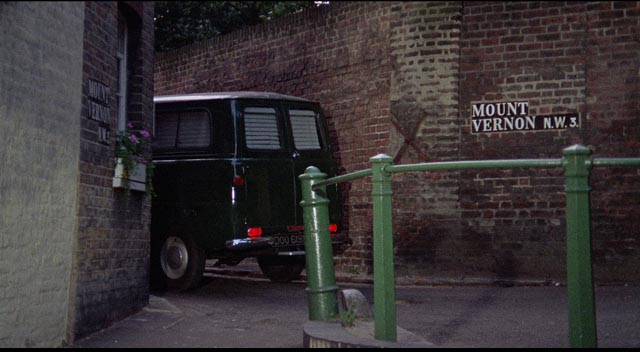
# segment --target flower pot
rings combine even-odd
[[[130,174],[128,178],[128,189],[135,191],[146,191],[146,164],[136,164],[133,170]],[[126,179],[123,174],[124,174],[124,168],[121,158],[117,158],[115,173],[113,180],[113,188],[120,188],[124,189],[127,188]]]

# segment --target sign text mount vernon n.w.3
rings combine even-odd
[[[571,113],[537,116],[533,115],[529,115],[529,106],[528,102],[495,102],[491,103],[480,103],[472,104],[472,110],[471,129],[473,133],[496,132],[525,131],[558,130],[580,127],[580,119],[578,113]]]

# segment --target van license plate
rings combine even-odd
[[[273,235],[273,246],[276,247],[288,246],[297,245],[304,245],[304,234],[289,234],[285,235]]]

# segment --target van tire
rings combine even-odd
[[[205,252],[198,246],[190,235],[186,234],[173,234],[166,236],[162,242],[159,255],[159,265],[167,288],[176,291],[182,291],[198,287],[201,281],[204,271],[206,260]]]
[[[304,256],[263,256],[257,258],[258,264],[263,274],[272,282],[285,283],[298,279],[305,266],[305,260]]]

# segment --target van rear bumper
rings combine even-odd
[[[226,249],[234,251],[241,251],[263,249],[272,247],[271,243],[271,238],[267,237],[262,238],[251,238],[235,239],[226,241],[225,245]]]
[[[299,255],[304,254],[304,246],[283,246],[277,247],[273,245],[274,242],[272,236],[266,236],[258,238],[251,238],[235,239],[226,241],[225,246],[227,250],[245,256],[252,256],[251,252],[262,255],[266,252],[273,254],[277,254],[283,251],[283,255],[291,255],[287,253],[295,253]],[[336,233],[332,238],[333,255],[338,255],[342,253],[352,245],[352,239],[343,233]]]

